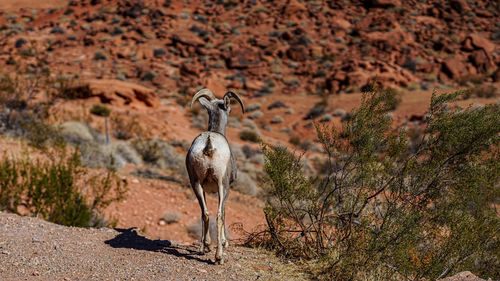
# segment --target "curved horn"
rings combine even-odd
[[[244,112],[245,114],[245,108],[242,100],[240,96],[234,92],[230,91],[228,91],[224,96],[224,98],[229,97],[229,98],[232,97],[236,99],[241,106],[243,114]]]
[[[209,100],[213,100],[217,98],[215,96],[213,93],[210,89],[204,88],[200,90],[199,90],[194,96],[191,103],[191,107],[193,106],[194,102],[198,100],[199,98],[204,96],[209,98]]]

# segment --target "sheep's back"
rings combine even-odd
[[[192,165],[194,171],[207,192],[213,192],[217,191],[217,186],[213,184],[216,179],[223,179],[226,175],[228,165],[230,165],[231,153],[227,140],[222,134],[214,132],[202,132],[193,142],[187,155],[187,159]],[[211,147],[207,148],[209,137],[210,139]]]

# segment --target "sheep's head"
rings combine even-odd
[[[243,113],[245,112],[245,108],[240,96],[232,91],[228,91],[224,96],[223,99],[216,98],[212,91],[208,89],[204,88],[197,92],[193,98],[191,104],[191,108],[195,101],[199,100],[203,107],[207,110],[209,117],[209,121],[208,130],[211,131],[218,132],[225,135],[225,130],[231,109],[230,104],[230,98],[234,98],[241,106]]]

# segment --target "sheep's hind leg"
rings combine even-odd
[[[208,235],[209,225],[209,216],[208,209],[206,203],[205,194],[201,185],[199,182],[196,182],[193,188],[201,209],[202,229],[202,235],[200,249],[200,254],[204,254],[211,251],[210,246],[210,236]]]
[[[218,189],[219,193],[218,192],[219,198],[219,202],[217,216],[217,232],[218,230],[217,237],[217,246],[215,258],[215,263],[217,263],[221,265],[224,264],[223,253],[223,241],[224,233],[223,235],[224,229],[223,213],[224,201],[224,188],[222,182],[219,182],[218,184],[219,190]]]
[[[226,236],[226,232],[225,215],[225,206],[228,196],[229,190],[227,190],[224,195],[223,203],[222,208],[222,216],[223,224],[222,239],[224,248],[230,247],[229,246],[229,242]]]

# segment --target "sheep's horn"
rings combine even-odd
[[[229,97],[229,98],[232,97],[236,99],[241,106],[243,114],[244,112],[245,114],[245,108],[242,100],[240,96],[234,92],[230,91],[228,91],[224,96],[224,98]]]
[[[194,96],[191,103],[191,107],[193,106],[194,102],[198,100],[200,97],[204,96],[209,98],[209,100],[213,100],[217,98],[215,96],[213,93],[210,89],[204,88],[200,90],[194,95]]]

